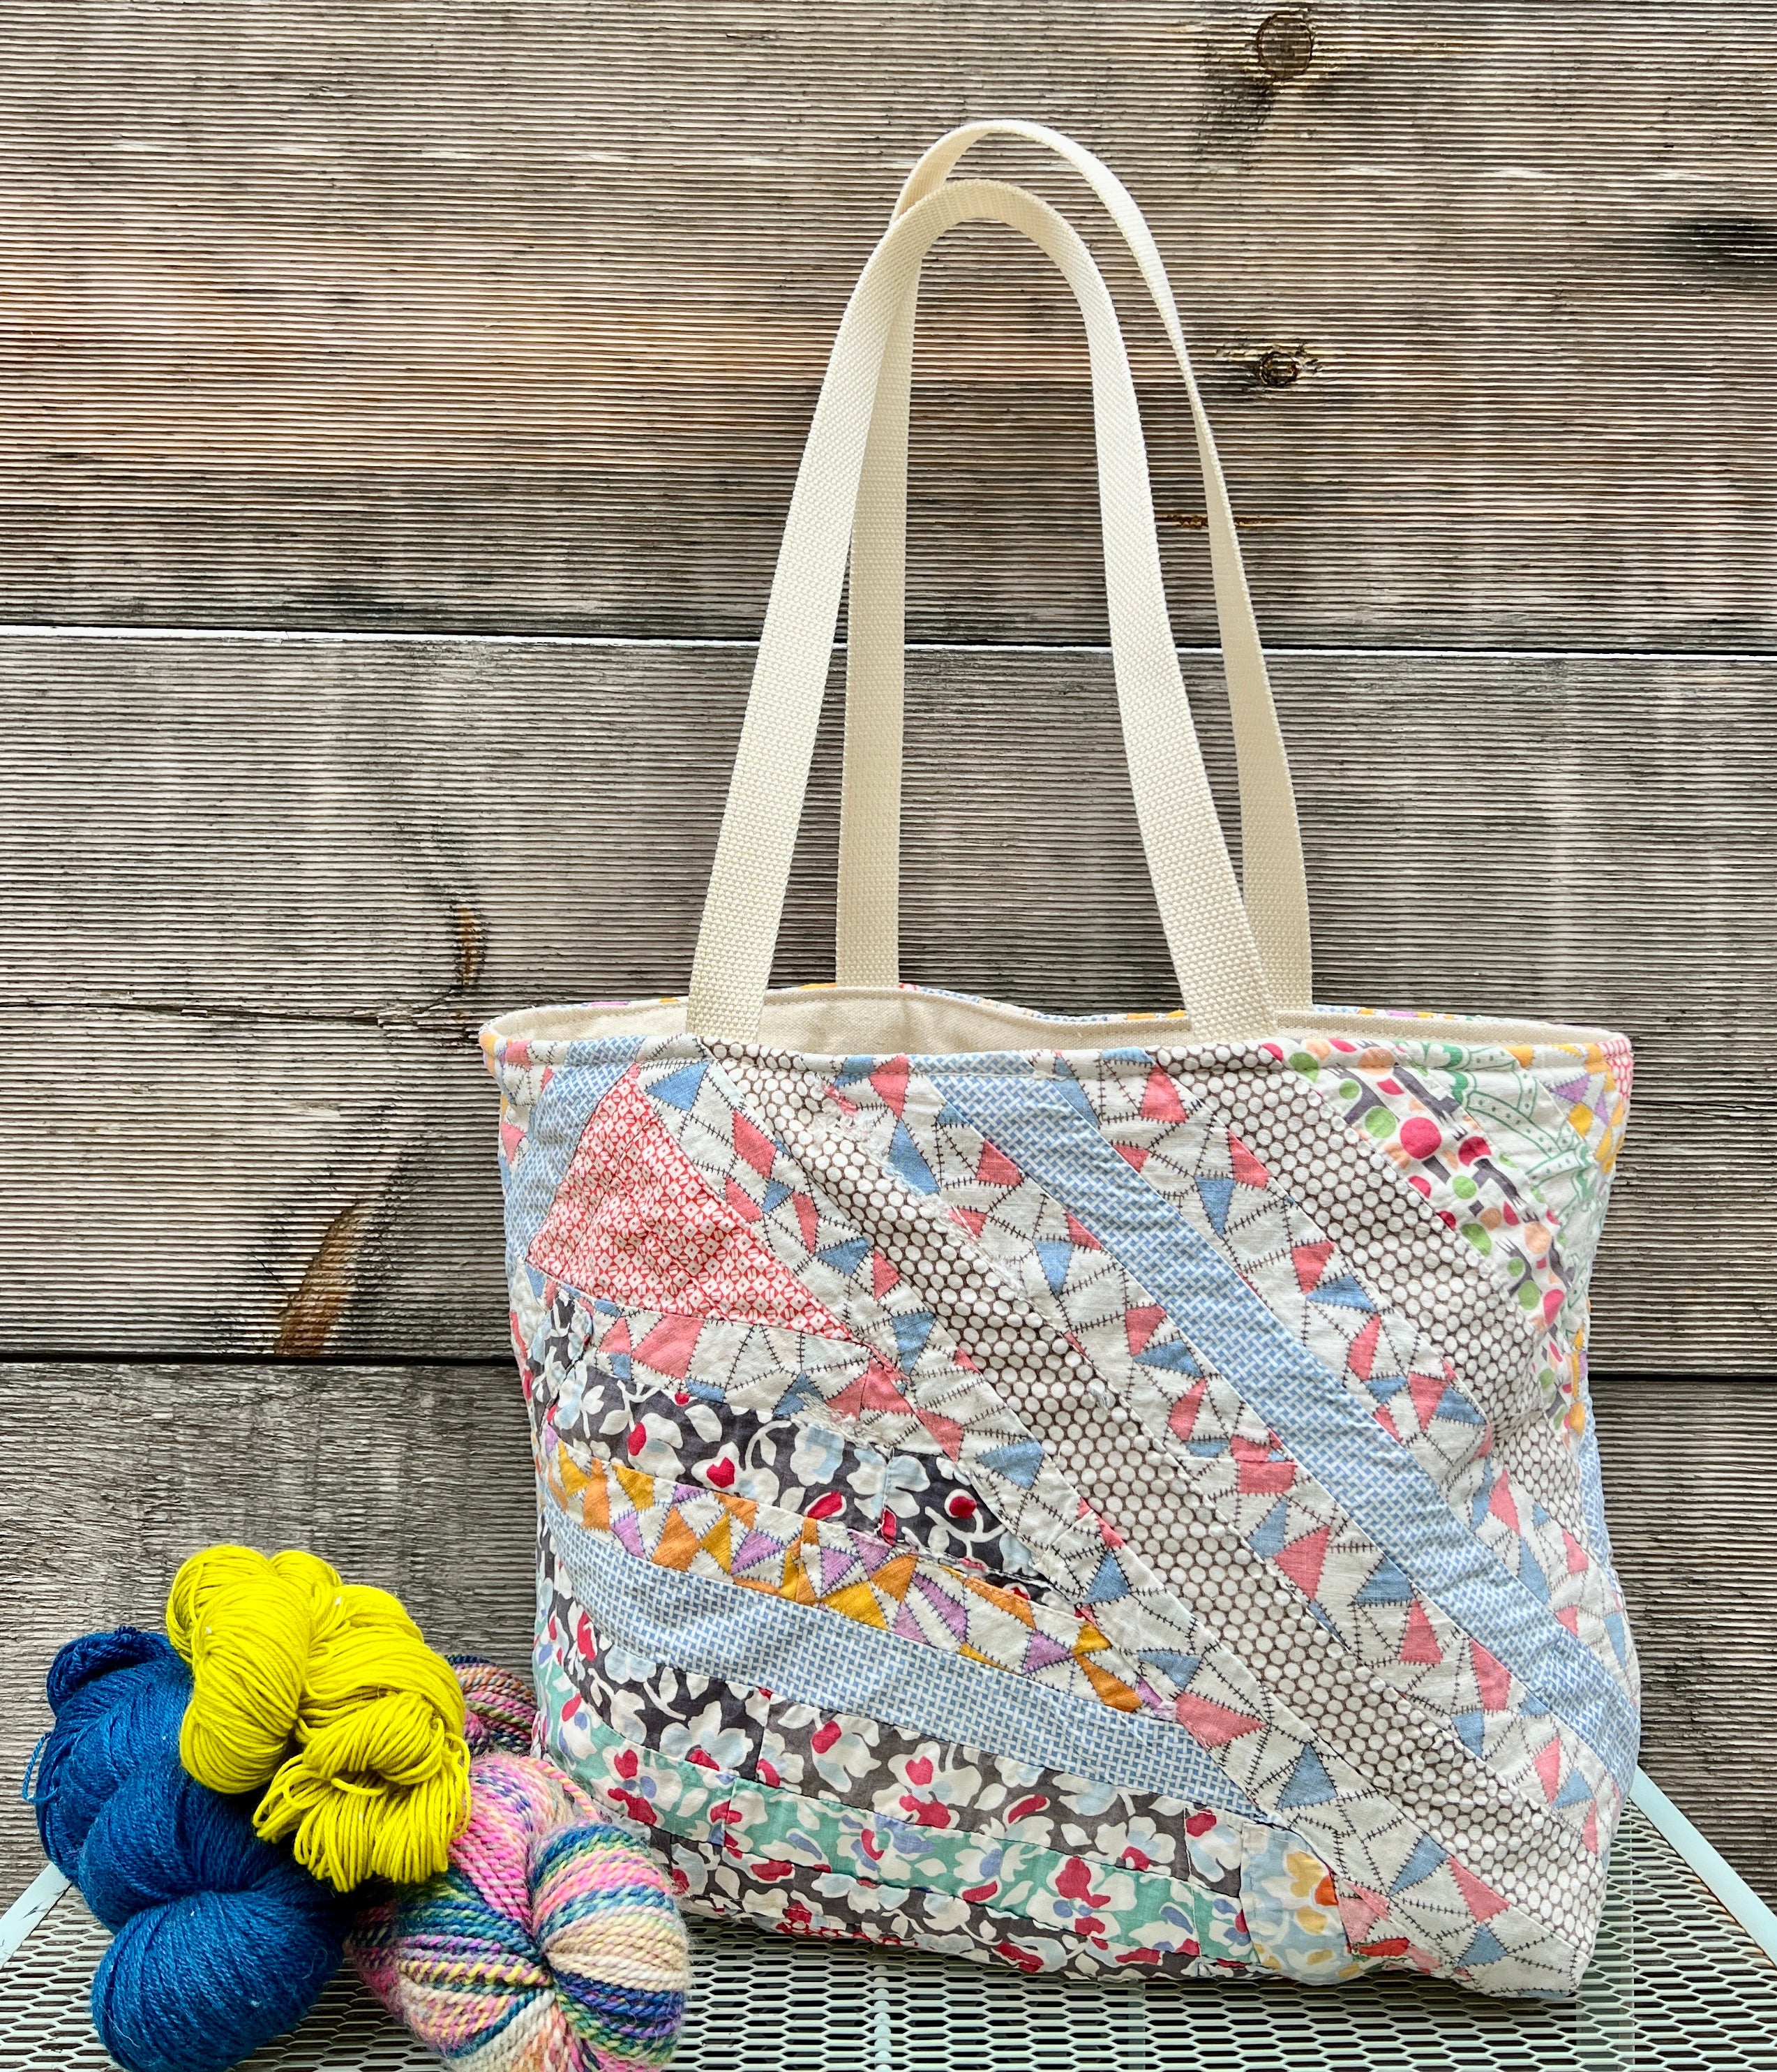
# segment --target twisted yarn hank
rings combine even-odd
[[[343,1922],[336,1897],[280,1851],[256,1837],[246,1807],[211,1792],[182,1769],[177,1749],[191,1685],[188,1671],[162,1638],[124,1628],[71,1642],[56,1657],[46,1683],[56,1724],[46,1741],[35,1798],[39,1832],[51,1859],[78,1884],[94,1914],[117,1931],[92,1981],[92,2015],[101,2042],[127,2072],[221,2072],[301,2021],[340,1962]]]
[[[465,1734],[473,1756],[497,1749],[526,1754],[532,1750],[538,1713],[534,1689],[529,1679],[500,1665],[474,1656],[454,1655],[447,1658],[462,1688],[466,1704]]]
[[[156,1755],[177,1758],[180,1725],[190,1689],[189,1679],[161,1636],[124,1627],[72,1640],[57,1653],[46,1679],[46,1692],[56,1723],[43,1745],[33,1799],[41,1842],[49,1859],[72,1881],[80,1883],[80,1855],[98,1814],[125,1782]]]
[[[446,2062],[489,2072],[653,2072],[669,2062],[681,2023],[689,1972],[686,1933],[662,1871],[626,1832],[605,1822],[585,1793],[550,1764],[500,1749],[472,1763],[473,1813],[444,1877],[363,1911],[347,1947],[368,1988]],[[535,1704],[515,1679],[515,1709]],[[467,1684],[477,1664],[458,1664]]]
[[[375,1875],[409,1884],[441,1873],[470,1811],[463,1694],[449,1664],[429,1647],[397,1598],[378,1589],[345,1584],[330,1565],[298,1549],[269,1557],[246,1547],[217,1546],[191,1558],[176,1576],[166,1604],[172,1643],[191,1665],[195,1687],[180,1736],[180,1758],[193,1777],[222,1792],[264,1790],[254,1825],[267,1840],[292,1836],[298,1860],[344,1892]]]

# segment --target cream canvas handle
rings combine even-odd
[[[890,335],[931,242],[961,221],[1001,220],[1031,238],[1056,262],[1073,289],[1086,319],[1113,663],[1138,817],[1180,988],[1199,1041],[1260,1037],[1276,1031],[1256,945],[1221,834],[1186,702],[1167,612],[1139,409],[1126,352],[1107,289],[1082,240],[1053,209],[1015,187],[971,181],[946,183],[901,214],[867,263],[841,322],[790,503],[700,931],[686,1019],[692,1034],[740,1042],[757,1040],[827,673],[868,439]]]
[[[1219,457],[1196,384],[1165,267],[1142,212],[1117,176],[1089,150],[1045,126],[1014,120],[983,120],[958,129],[932,146],[912,171],[896,207],[897,217],[940,186],[968,148],[987,135],[1016,136],[1053,150],[1093,186],[1133,253],[1163,321],[1185,386],[1203,475],[1214,592],[1239,771],[1245,896],[1274,1005],[1281,1011],[1311,1005],[1312,943],[1295,798]],[[841,985],[894,984],[898,977],[899,863],[903,713],[905,559],[908,422],[918,285],[917,276],[891,330],[867,447],[851,561],[845,755],[840,826],[836,967]]]

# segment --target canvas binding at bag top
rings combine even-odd
[[[1191,384],[1240,767],[1246,883],[1237,882],[1211,801],[1168,625],[1139,413],[1114,310],[1087,249],[1061,216],[1016,187],[950,176],[977,138],[1008,133],[1054,149],[1089,180],[1131,245],[1191,384],[1165,269],[1133,200],[1098,160],[1037,125],[975,122],[945,138],[917,166],[842,321],[791,505],[687,997],[511,1014],[483,1033],[499,1083],[512,1334],[531,1415],[542,1501],[536,1669],[551,1752],[661,1852],[687,1906],[792,1935],[893,1941],[1038,1971],[1160,1979],[1268,1973],[1326,1983],[1393,1966],[1508,1995],[1571,1992],[1590,1955],[1639,1735],[1635,1661],[1610,1557],[1585,1380],[1588,1282],[1631,1092],[1627,1042],[1599,1028],[1311,1007],[1308,917],[1293,798],[1219,465]],[[919,266],[946,228],[1004,222],[1049,253],[1080,302],[1090,346],[1114,672],[1138,813],[1184,1010],[1067,1018],[901,984],[897,965],[906,413]],[[852,591],[837,985],[766,990],[847,561]]]

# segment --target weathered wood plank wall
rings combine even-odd
[[[1771,635],[1776,431],[1760,380],[1776,265],[1777,72],[1726,0],[1646,7],[1632,0],[1384,0],[1271,10],[1252,0],[1028,0],[1016,14],[971,0],[803,7],[786,0],[634,4],[206,0],[6,0],[3,80],[11,190],[2,245],[14,294],[2,391],[14,415],[0,544],[14,612],[32,619],[749,635],[832,325],[914,152],[968,113],[1030,110],[1100,149],[1147,207],[1175,270],[1245,518],[1264,624],[1282,641],[1734,647]],[[922,375],[935,390],[916,463],[916,629],[928,637],[1093,637],[1102,631],[1078,326],[1036,255],[983,228],[958,235],[934,261]],[[1176,385],[1139,293],[1122,294],[1151,404],[1162,510],[1200,513]],[[1079,191],[1027,150],[983,152],[1085,214]],[[1175,555],[1183,634],[1206,627],[1201,552]],[[1274,11],[1311,24],[1311,55],[1286,36],[1255,35]]]
[[[491,1088],[472,1038],[495,1005],[674,991],[683,983],[753,655],[750,646],[445,639],[80,637],[0,637],[0,730],[14,743],[13,925],[0,949],[0,997],[53,1019],[76,1062],[77,1100],[27,1074],[0,1083],[18,1169],[0,1192],[0,1243],[29,1270],[0,1293],[0,1344],[51,1351],[86,1342],[92,1285],[58,1268],[103,1232],[108,1300],[127,1305],[136,1352],[499,1357],[506,1347]],[[1565,1014],[1627,1028],[1638,1042],[1635,1120],[1598,1282],[1594,1359],[1619,1371],[1759,1371],[1768,1363],[1768,1231],[1758,1189],[1697,1178],[1777,1166],[1777,1109],[1757,1049],[1759,1021],[1777,989],[1768,818],[1746,809],[1777,777],[1776,660],[1424,653],[1381,673],[1374,654],[1283,651],[1274,675],[1298,761],[1324,998]],[[924,979],[1074,1010],[1176,1005],[1124,772],[1108,659],[1094,651],[925,648],[911,657],[905,957]],[[839,697],[834,697],[779,968],[786,983],[831,975]],[[1221,790],[1233,776],[1213,654],[1187,658]],[[322,1343],[305,1322],[309,1272],[351,1277]],[[89,1149],[39,1181],[43,1130]]]
[[[1032,113],[1101,149],[1149,208],[1199,349],[1299,767],[1325,997],[1545,1011],[1620,1023],[1638,1042],[1637,1112],[1600,1272],[1594,1356],[1618,1550],[1648,1667],[1648,1766],[1776,1897],[1777,1796],[1767,1771],[1777,1460],[1777,1303],[1759,1200],[1777,1125],[1760,1040],[1777,1005],[1777,585],[1776,64],[1726,5],[1030,5],[930,4],[482,4],[0,0],[7,322],[1,330],[0,998],[18,1030],[0,1170],[0,1770],[37,1731],[28,1693],[55,1638],[97,1620],[150,1613],[178,1555],[207,1536],[313,1540],[410,1595],[441,1638],[523,1655],[531,1520],[523,1439],[503,1372],[490,1091],[467,1038],[485,1015],[526,1001],[681,985],[771,559],[827,339],[901,175],[921,146],[967,114]],[[912,528],[913,744],[906,968],[1058,1006],[1167,1003],[1168,981],[1112,728],[1078,324],[1032,253],[973,231],[940,250],[924,301]],[[981,159],[1059,200],[1091,235],[1131,324],[1180,639],[1211,632],[1200,491],[1158,331],[1081,191],[1010,147]],[[782,975],[827,970],[834,777],[828,753],[798,863]],[[1210,656],[1188,662],[1219,782],[1228,764]],[[27,1825],[0,1823],[0,1891],[28,1868]]]

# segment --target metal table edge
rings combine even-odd
[[[1777,1916],[1644,1771],[1637,1769],[1630,1797],[1768,1958],[1777,1963]]]

